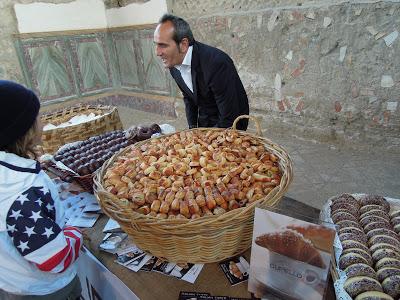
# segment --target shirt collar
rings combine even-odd
[[[189,46],[188,50],[182,62],[182,64],[178,65],[177,65],[174,67],[180,71],[181,71],[182,66],[191,67],[192,56],[193,46]]]

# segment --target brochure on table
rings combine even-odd
[[[272,211],[256,208],[255,213],[249,279],[249,291],[262,298],[266,297],[271,294],[287,299],[305,299],[310,300],[323,299],[327,283],[333,242],[335,235],[334,227],[330,224],[318,225]]]

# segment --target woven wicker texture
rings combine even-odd
[[[43,124],[47,124],[50,123],[57,126],[58,125],[68,121],[73,117],[78,115],[94,113],[96,116],[103,115],[99,118],[86,122],[62,128],[57,128],[49,130],[43,132],[42,136],[44,152],[53,154],[63,145],[77,141],[84,140],[92,136],[99,135],[106,132],[122,129],[122,124],[116,107],[100,105],[80,105],[72,107],[66,108],[61,111],[56,112],[43,115],[41,118]]]
[[[248,206],[232,210],[221,215],[204,216],[197,219],[161,219],[135,212],[129,207],[129,203],[123,201],[103,188],[103,178],[106,171],[120,156],[130,149],[128,148],[115,155],[98,170],[94,178],[94,186],[95,194],[104,212],[119,223],[121,227],[134,241],[141,249],[159,257],[175,262],[205,263],[216,262],[243,252],[251,246],[254,212],[255,206],[264,208],[276,205],[288,188],[293,178],[292,162],[287,152],[280,146],[265,138],[246,132],[238,131],[239,135],[246,135],[259,140],[267,150],[279,157],[279,166],[282,173],[281,182],[265,197],[254,202]],[[236,129],[203,128],[187,130],[213,131],[234,130]],[[262,133],[257,120],[250,116],[240,116],[255,120],[257,125],[257,132]],[[148,141],[136,143],[135,147],[139,147]]]

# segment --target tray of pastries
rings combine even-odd
[[[337,279],[335,287],[339,299],[355,299],[359,300],[374,299],[400,299],[400,200],[388,198],[377,195],[353,194],[342,194],[342,195],[331,198],[324,209],[327,219],[336,225],[337,235],[334,260],[336,265]]]

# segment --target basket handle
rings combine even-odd
[[[262,136],[262,132],[259,120],[255,117],[250,115],[239,115],[234,121],[232,127],[232,129],[236,130],[236,128],[238,121],[242,119],[246,119],[246,118],[250,120],[250,119],[255,122],[257,133],[257,135],[261,137]]]

